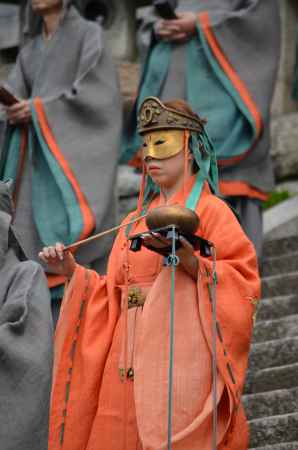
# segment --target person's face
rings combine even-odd
[[[184,132],[181,130],[173,130],[171,131],[155,131],[144,135],[143,154],[143,158],[147,172],[154,182],[160,186],[163,189],[171,188],[179,185],[184,176],[184,166],[185,162],[184,149]],[[191,155],[188,156],[191,160]]]
[[[50,11],[58,11],[62,9],[63,5],[63,0],[31,0],[31,5],[34,12],[41,14]]]
[[[164,159],[159,159],[149,156],[145,158],[145,164],[147,172],[154,182],[161,188],[171,188],[182,179],[184,174],[184,152],[182,151],[174,156]]]

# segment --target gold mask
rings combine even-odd
[[[142,147],[143,153],[143,161],[148,157],[158,159],[165,159],[174,156],[184,149],[184,131],[182,130],[173,129],[169,130],[165,129],[163,130],[158,130],[149,132],[144,134],[143,137],[144,142]]]

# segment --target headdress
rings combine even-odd
[[[183,130],[187,129],[194,132],[202,133],[204,128],[204,121],[199,118],[166,106],[156,97],[147,97],[142,104],[139,111],[137,129],[140,134],[155,130],[168,129],[179,129]]]

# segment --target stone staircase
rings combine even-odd
[[[298,450],[298,236],[266,242],[263,268],[262,272],[263,278],[262,290],[263,300],[259,303],[247,379],[243,399],[250,425],[250,448],[257,450]]]

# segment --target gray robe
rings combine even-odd
[[[208,11],[213,31],[223,51],[241,79],[247,87],[262,116],[264,127],[261,135],[250,152],[241,161],[225,167],[219,166],[219,179],[225,181],[239,181],[244,182],[263,192],[270,192],[274,186],[274,179],[273,168],[270,153],[270,108],[278,66],[280,39],[280,25],[278,4],[276,0],[185,0],[180,2],[179,11],[191,11],[197,13]],[[166,78],[163,82],[159,96],[164,101],[177,98],[187,99],[187,69],[186,44],[172,44],[172,56]],[[260,200],[238,195],[230,198],[230,202],[239,214],[243,228],[254,244],[259,257],[262,252],[262,209]],[[157,18],[153,13],[148,10],[143,18],[143,23],[139,33],[139,44],[143,56],[149,48],[149,55],[156,42],[153,31]],[[216,97],[210,91],[210,109],[216,113],[219,106]],[[199,105],[200,98],[200,89],[199,85],[196,94]],[[212,139],[212,127],[209,131]]]
[[[41,267],[36,262],[19,260],[24,257],[11,228],[11,217],[8,213],[9,201],[1,183],[0,188],[0,360],[0,444],[1,450],[46,450],[47,446],[53,348],[53,329],[50,305],[50,297],[45,276]]]
[[[259,0],[185,0],[181,2],[177,11],[191,11],[197,13],[208,11],[214,33],[225,54],[249,90],[252,97],[261,112],[264,124],[264,129],[261,137],[254,148],[244,159],[232,166],[219,168],[220,179],[231,181],[244,181],[262,191],[268,192],[272,190],[274,186],[273,168],[270,156],[270,107],[278,68],[280,41],[280,23],[278,2],[274,0],[269,1]],[[185,68],[186,60],[186,44],[173,45],[173,54],[168,73],[159,97],[164,101],[176,98],[186,98],[186,72]],[[140,52],[143,56],[152,44],[152,29],[157,19],[149,9],[144,18],[139,34]],[[210,101],[212,108],[216,110],[217,105],[215,96],[210,95]],[[200,97],[200,91],[198,86],[197,96]],[[212,138],[212,130],[209,131]]]
[[[76,178],[92,212],[96,222],[93,233],[114,225],[116,219],[115,182],[121,127],[121,104],[116,71],[105,48],[101,28],[96,24],[87,21],[80,16],[74,7],[66,8],[64,17],[53,38],[45,43],[38,30],[29,36],[29,40],[20,53],[16,65],[7,82],[8,88],[16,95],[23,98],[41,98],[47,121],[58,145]],[[35,162],[35,156],[27,154],[18,197],[15,225],[26,253],[32,260],[37,260],[40,249],[45,245],[53,244],[53,242],[42,242],[36,224],[32,207],[32,167]],[[80,249],[77,253],[78,261],[83,264],[91,264],[106,256],[112,239],[108,238],[97,245],[93,244]],[[49,210],[47,219],[50,224],[54,213]]]

